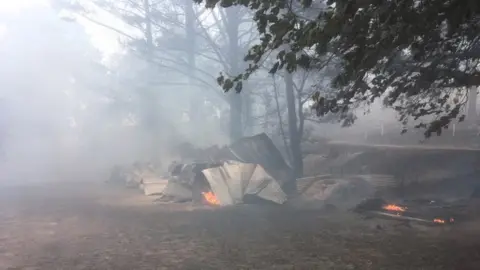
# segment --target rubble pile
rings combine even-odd
[[[198,150],[199,154],[195,154],[196,160],[187,162],[175,161],[169,166],[168,172],[162,174],[152,165],[148,163],[136,163],[130,166],[115,166],[112,170],[111,176],[108,182],[142,189],[145,195],[158,195],[157,201],[168,202],[181,202],[190,201],[210,205],[234,205],[249,202],[254,196],[256,201],[269,201],[280,205],[287,201],[287,197],[282,188],[287,181],[290,170],[289,166],[268,136],[263,133],[250,137],[244,138],[228,146],[220,148],[216,146]]]
[[[351,210],[364,216],[435,225],[449,225],[478,216],[480,211],[476,210],[480,204],[480,187],[474,190],[471,186],[477,183],[475,166],[469,166],[480,159],[480,151],[449,149],[412,148],[385,146],[344,145],[338,142],[331,143],[332,151],[324,155],[317,167],[324,169],[322,174],[296,179],[297,189],[295,196],[287,196],[284,190],[290,179],[291,168],[269,137],[264,133],[254,136],[243,138],[230,145],[221,147],[213,146],[206,149],[197,149],[191,158],[173,162],[164,174],[152,163],[142,163],[138,162],[128,166],[114,166],[108,182],[141,189],[146,196],[156,195],[161,202],[191,202],[204,205],[223,206],[255,202],[265,202],[279,204],[302,202],[326,206],[335,209]],[[405,169],[410,163],[414,163],[414,171]],[[455,157],[455,161],[447,162],[449,157]]]

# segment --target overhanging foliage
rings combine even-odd
[[[382,96],[386,105],[398,111],[404,124],[410,119],[419,119],[424,116],[434,116],[433,121],[417,125],[426,128],[425,136],[429,136],[434,132],[438,133],[454,119],[462,119],[461,110],[467,99],[466,88],[480,86],[479,54],[480,2],[476,0],[395,0],[388,1],[366,0],[331,0],[327,1],[297,0],[193,0],[213,8],[218,4],[225,8],[239,4],[255,11],[254,17],[262,41],[251,48],[245,60],[251,63],[242,75],[231,77],[222,75],[217,79],[226,92],[232,88],[241,91],[241,83],[260,67],[267,55],[276,54],[276,61],[271,68],[272,74],[283,68],[292,73],[299,68],[314,69],[327,64],[332,55],[341,59],[341,71],[332,82],[337,92],[332,98],[315,95],[316,109],[319,117],[331,112],[345,112],[351,109],[353,104],[360,102],[370,103]],[[315,16],[309,16],[314,10]]]

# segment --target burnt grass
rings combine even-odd
[[[360,269],[462,269],[477,269],[480,264],[480,239],[475,231],[463,232],[461,226],[446,228],[412,228],[374,220],[364,220],[350,213],[335,213],[309,208],[263,205],[254,205],[219,208],[193,207],[189,204],[153,204],[151,198],[147,198],[136,191],[96,184],[71,184],[48,184],[25,187],[14,187],[2,188],[0,192],[0,269],[69,269],[113,269],[117,270],[146,269]]]

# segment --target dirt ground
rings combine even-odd
[[[465,225],[432,229],[416,227],[411,228],[375,220],[363,220],[351,214],[330,214],[317,209],[301,209],[297,207],[259,206],[243,206],[218,209],[195,208],[188,204],[176,205],[152,204],[152,199],[141,195],[135,190],[112,188],[102,184],[48,184],[25,187],[10,187],[0,189],[0,269],[63,269],[67,270],[90,269],[140,270],[145,269],[285,269],[441,269],[458,270],[480,269],[480,234]]]

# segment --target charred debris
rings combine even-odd
[[[337,142],[328,142],[324,144],[314,163],[315,170],[306,170],[307,176],[295,180],[297,188],[296,194],[287,194],[284,188],[290,177],[291,167],[268,136],[264,133],[257,135],[243,138],[232,144],[224,147],[213,146],[206,149],[198,150],[195,160],[181,160],[173,162],[165,173],[160,171],[153,165],[136,163],[129,166],[114,166],[108,182],[141,189],[146,196],[155,196],[155,200],[167,203],[191,202],[198,205],[206,205],[214,207],[253,203],[265,203],[281,205],[315,205],[322,209],[348,210],[368,218],[377,218],[419,223],[434,226],[450,225],[477,217],[476,210],[480,196],[480,186],[476,178],[480,157],[480,151],[468,149],[413,147],[405,146],[399,147],[359,145]]]

